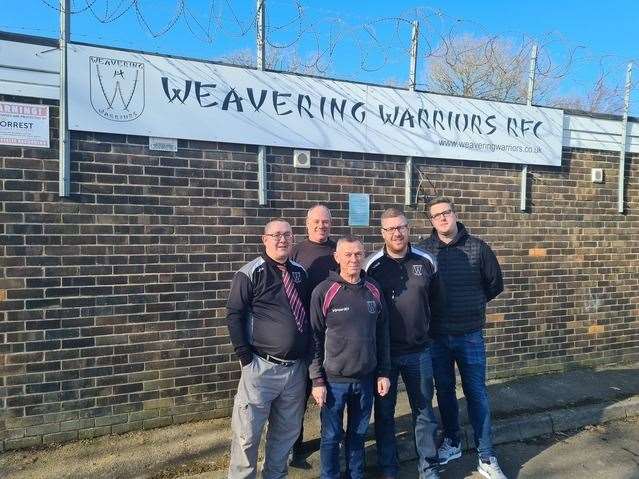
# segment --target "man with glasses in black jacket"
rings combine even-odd
[[[445,197],[437,197],[429,202],[427,212],[433,227],[432,235],[419,245],[436,257],[442,284],[442,295],[433,308],[433,318],[431,329],[434,340],[432,350],[433,369],[439,409],[443,424],[444,440],[438,452],[440,463],[444,464],[461,456],[458,414],[458,404],[455,392],[455,363],[459,371],[478,454],[478,472],[489,479],[506,479],[498,464],[493,450],[489,401],[485,383],[486,369],[486,357],[483,333],[486,304],[503,291],[502,273],[497,258],[489,246],[479,238],[470,235],[463,224],[458,220],[452,200]]]

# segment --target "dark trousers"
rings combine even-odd
[[[340,463],[339,459],[340,443],[344,440],[344,449],[346,457],[346,471],[345,478],[350,479],[362,479],[364,475],[364,443],[372,409],[374,397],[374,377],[369,379],[363,379],[359,382],[347,383],[330,382],[326,385],[327,389],[327,400],[321,411],[320,479],[340,479]],[[343,420],[343,416],[345,408],[347,412],[347,429],[344,439]]]
[[[433,390],[433,375],[430,350],[427,346],[423,351],[391,357],[391,370],[390,375],[391,387],[389,393],[385,397],[375,396],[375,429],[378,463],[378,467],[384,475],[396,477],[399,470],[399,466],[395,432],[395,409],[397,397],[398,375],[402,377],[411,408],[416,452],[419,459],[418,469],[421,476],[437,464],[437,431],[438,425],[432,408]]]
[[[456,445],[460,441],[459,433],[460,429],[458,416],[459,410],[455,390],[455,364],[457,364],[466,401],[470,421],[473,428],[475,444],[480,457],[487,457],[493,455],[489,399],[485,382],[486,374],[486,359],[485,344],[482,330],[460,335],[435,335],[432,351],[433,370],[439,409],[442,421],[444,436],[452,440]]]
[[[304,453],[303,441],[304,427],[303,420],[301,425],[300,433],[293,447],[293,455],[300,455]],[[308,401],[311,394],[312,386],[312,382],[307,376],[307,381],[306,385],[304,413],[306,412]]]

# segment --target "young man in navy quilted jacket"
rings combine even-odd
[[[503,291],[503,281],[501,268],[493,251],[483,240],[470,234],[458,219],[452,199],[444,197],[437,197],[430,201],[427,212],[433,227],[432,235],[419,245],[437,258],[442,287],[442,295],[435,305],[431,330],[434,339],[432,354],[435,384],[444,433],[443,443],[439,450],[440,463],[444,464],[461,456],[460,433],[458,415],[458,404],[455,392],[455,363],[459,371],[478,454],[478,473],[489,479],[507,479],[497,461],[493,448],[489,399],[485,383],[486,375],[486,354],[483,332],[486,304]]]

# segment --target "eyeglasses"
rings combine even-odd
[[[450,209],[444,211],[431,216],[430,217],[431,220],[440,220],[448,217],[453,214],[453,211]]]
[[[399,225],[394,227],[390,227],[386,228],[382,227],[381,230],[387,233],[391,233],[392,234],[396,232],[403,233],[407,231],[410,225],[406,224],[402,224],[404,225]]]
[[[273,239],[278,242],[282,239],[289,241],[292,239],[293,235],[290,231],[285,233],[276,233],[266,234],[265,232],[264,236],[267,236]]]

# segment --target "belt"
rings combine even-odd
[[[298,360],[286,360],[278,358],[268,354],[262,353],[257,351],[253,351],[256,355],[268,362],[278,365],[287,366],[285,367],[293,366]]]

